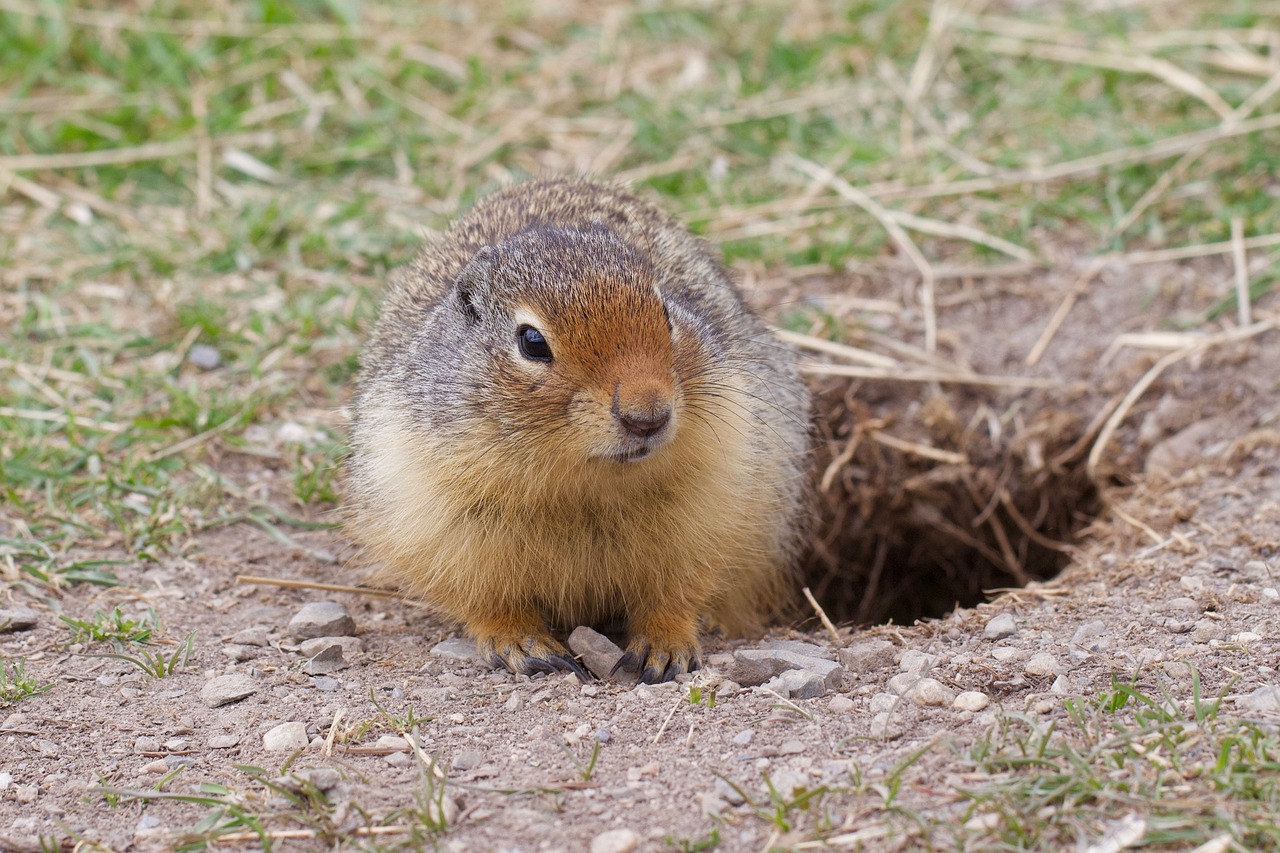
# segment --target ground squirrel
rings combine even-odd
[[[668,680],[699,666],[699,622],[735,633],[753,629],[788,597],[788,571],[802,527],[809,400],[791,354],[750,311],[711,249],[655,206],[616,186],[566,178],[517,184],[482,200],[393,280],[362,360],[348,469],[350,531],[383,580],[463,623],[489,661],[518,673],[563,670],[584,673],[552,633],[583,625],[625,624],[630,641],[620,667],[638,670],[644,682]]]

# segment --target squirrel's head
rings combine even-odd
[[[572,457],[615,463],[635,462],[649,456],[675,437],[681,418],[680,373],[687,370],[701,345],[691,329],[672,322],[672,312],[683,318],[687,312],[667,306],[659,292],[653,265],[604,226],[595,224],[584,228],[539,227],[480,250],[457,278],[453,307],[472,328],[492,369],[484,414],[500,430],[498,435],[536,439],[542,452],[556,446]]]

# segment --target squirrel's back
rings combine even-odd
[[[707,247],[659,209],[618,187],[578,180],[551,180],[515,185],[483,200],[446,233],[432,240],[392,284],[362,362],[349,462],[350,530],[384,579],[465,623],[492,658],[518,671],[571,665],[547,630],[626,620],[633,638],[628,653],[648,679],[670,677],[697,664],[697,625],[702,618],[733,632],[754,629],[786,600],[788,572],[802,527],[809,400],[790,353],[746,307],[729,276]]]

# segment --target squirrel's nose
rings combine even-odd
[[[670,419],[671,411],[667,406],[650,412],[619,414],[619,419],[622,425],[627,432],[638,437],[647,438],[656,435],[667,425]]]

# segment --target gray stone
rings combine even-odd
[[[811,643],[793,640],[770,640],[759,643],[759,647],[765,649],[787,651],[802,655],[833,661],[837,659],[837,651],[832,648]]]
[[[311,658],[328,648],[335,646],[340,647],[344,657],[352,658],[363,652],[363,642],[360,638],[349,636],[339,636],[335,637],[319,637],[306,640],[300,644],[300,652],[304,657]]]
[[[787,670],[774,677],[762,685],[763,689],[771,690],[784,698],[801,699],[819,698],[828,692],[827,684],[822,676],[809,670]]]
[[[451,769],[458,771],[464,771],[471,770],[481,765],[484,759],[483,753],[477,750],[461,750],[455,753],[450,763]]]
[[[321,637],[345,636],[354,634],[356,626],[354,621],[345,607],[336,602],[325,600],[306,604],[290,621],[288,627],[290,635],[297,641]]]
[[[134,750],[138,753],[159,753],[161,750],[161,745],[158,738],[147,736],[142,736],[135,739]]]
[[[843,668],[835,662],[781,650],[757,649],[745,649],[734,652],[735,663],[729,677],[740,684],[750,686],[758,686],[787,670],[806,670],[818,674],[830,689],[839,688],[843,675]]]
[[[828,709],[835,713],[846,713],[852,711],[856,706],[852,699],[842,695],[836,695],[831,698],[828,704]]]
[[[1101,653],[1107,650],[1111,644],[1107,634],[1107,624],[1101,619],[1084,623],[1077,628],[1073,635],[1069,652],[1069,656],[1073,662],[1080,663],[1092,655]]]
[[[431,656],[448,660],[472,663],[479,663],[483,662],[476,649],[475,644],[472,640],[465,638],[450,638],[442,641],[434,646],[429,652]]]
[[[871,712],[874,714],[891,711],[900,704],[900,697],[892,693],[877,693],[871,697],[869,705]]]
[[[737,745],[744,746],[750,744],[753,738],[755,733],[753,729],[744,729],[733,736],[732,742]]]
[[[990,704],[990,700],[988,696],[978,691],[965,691],[958,694],[952,702],[952,707],[957,710],[975,712],[983,710]]]
[[[1043,676],[1054,675],[1058,670],[1058,663],[1054,655],[1047,652],[1040,652],[1033,655],[1024,666],[1024,670],[1028,675]]]
[[[598,678],[604,679],[610,677],[612,670],[624,652],[606,636],[586,626],[579,626],[573,630],[567,641],[569,649],[580,658],[587,669]]]
[[[297,720],[278,724],[263,735],[263,747],[269,751],[289,751],[304,748],[309,744],[305,723]]]
[[[777,755],[795,755],[802,754],[805,750],[805,745],[801,740],[795,739],[790,739],[780,744],[777,750]]]
[[[631,853],[639,846],[640,838],[632,829],[616,829],[597,834],[590,843],[590,853]]]
[[[928,654],[915,649],[908,649],[903,651],[899,664],[901,672],[922,676],[926,675],[939,660],[938,656]]]
[[[946,706],[951,704],[956,696],[955,692],[934,678],[917,678],[909,676],[915,678],[914,682],[903,694],[905,698],[918,705],[925,706]]]
[[[870,736],[875,739],[882,740],[892,740],[900,737],[903,731],[902,727],[887,712],[877,714],[873,717],[870,727]]]
[[[258,683],[247,675],[240,673],[233,673],[214,678],[201,689],[201,697],[207,706],[213,708],[239,701],[258,691]]]
[[[868,640],[856,643],[839,650],[838,657],[841,664],[853,673],[863,674],[873,672],[889,666],[893,662],[894,644],[885,640]]]
[[[1164,609],[1178,613],[1194,614],[1202,612],[1202,608],[1194,599],[1187,597],[1176,597],[1168,600],[1164,604]]]
[[[187,353],[186,360],[195,367],[206,371],[215,369],[221,364],[221,356],[219,350],[210,345],[197,343],[191,346]]]
[[[350,665],[344,658],[342,645],[336,643],[327,646],[313,656],[303,665],[302,670],[306,675],[327,675],[345,668]]]
[[[269,629],[265,626],[253,626],[241,630],[235,633],[231,638],[230,642],[235,644],[261,647],[265,647],[269,645]]]
[[[1256,713],[1272,713],[1280,710],[1280,688],[1268,685],[1259,687],[1250,693],[1236,697],[1236,704],[1241,710]]]
[[[1013,636],[1017,631],[1017,626],[1013,615],[1009,613],[1001,613],[989,620],[983,631],[984,638],[993,641]]]
[[[207,745],[210,749],[229,749],[238,745],[241,738],[237,735],[219,735],[209,738]]]
[[[341,682],[337,679],[326,676],[317,676],[312,681],[312,685],[318,690],[328,692],[333,692],[338,690],[341,686]]]
[[[341,774],[336,769],[324,767],[326,768],[305,768],[292,771],[290,775],[279,780],[288,789],[298,792],[302,791],[302,783],[309,784],[322,792],[330,791],[341,782]]]
[[[10,632],[29,630],[35,627],[39,618],[36,611],[30,608],[20,606],[8,608],[0,608],[0,634]]]
[[[237,644],[224,644],[221,648],[222,653],[231,660],[237,662],[242,662],[257,657],[259,653],[258,648],[252,646]]]
[[[921,679],[921,677],[910,673],[899,673],[889,679],[886,685],[887,689],[898,696],[904,695],[916,685]]]
[[[1218,624],[1212,620],[1208,619],[1202,619],[1196,623],[1191,632],[1191,641],[1197,643],[1206,644],[1215,639],[1218,639],[1220,634]]]

